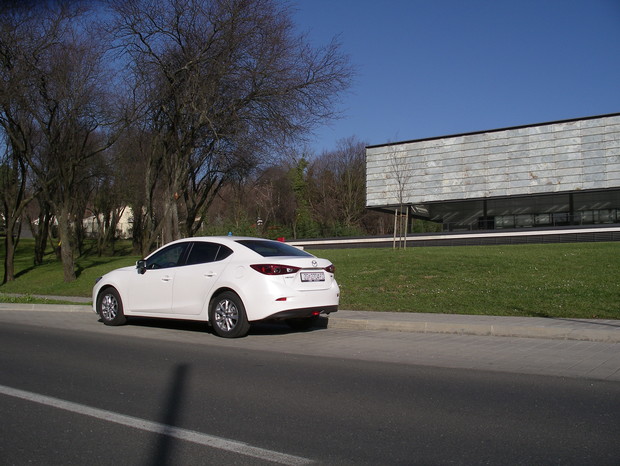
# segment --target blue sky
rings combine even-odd
[[[344,52],[348,54],[358,73],[349,92],[343,96],[339,108],[345,115],[342,119],[318,129],[308,148],[316,153],[335,148],[337,141],[352,136],[370,145],[620,112],[620,0],[291,0],[295,22],[314,45],[325,44],[338,34]]]

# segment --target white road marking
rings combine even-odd
[[[227,451],[286,465],[301,465],[314,463],[309,459],[252,446],[245,443],[205,434],[199,432],[137,418],[55,398],[0,385],[0,394],[10,396],[83,415],[146,431],[168,436],[213,448]]]

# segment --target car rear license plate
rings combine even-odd
[[[318,282],[325,281],[325,277],[323,272],[302,272],[301,275],[301,281],[304,282]]]

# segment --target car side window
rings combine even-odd
[[[194,242],[193,244],[187,260],[186,265],[192,265],[204,263],[212,262],[216,260],[217,255],[220,245],[214,243],[204,242]]]
[[[220,261],[228,257],[233,253],[232,249],[228,248],[227,246],[221,245],[218,252],[216,259],[216,261]]]
[[[170,246],[160,251],[147,259],[146,264],[148,269],[157,269],[174,267],[178,266],[181,259],[189,243],[179,243]]]

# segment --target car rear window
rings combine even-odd
[[[238,243],[245,246],[264,257],[291,256],[312,257],[312,255],[302,250],[281,242],[257,240],[237,240]]]

